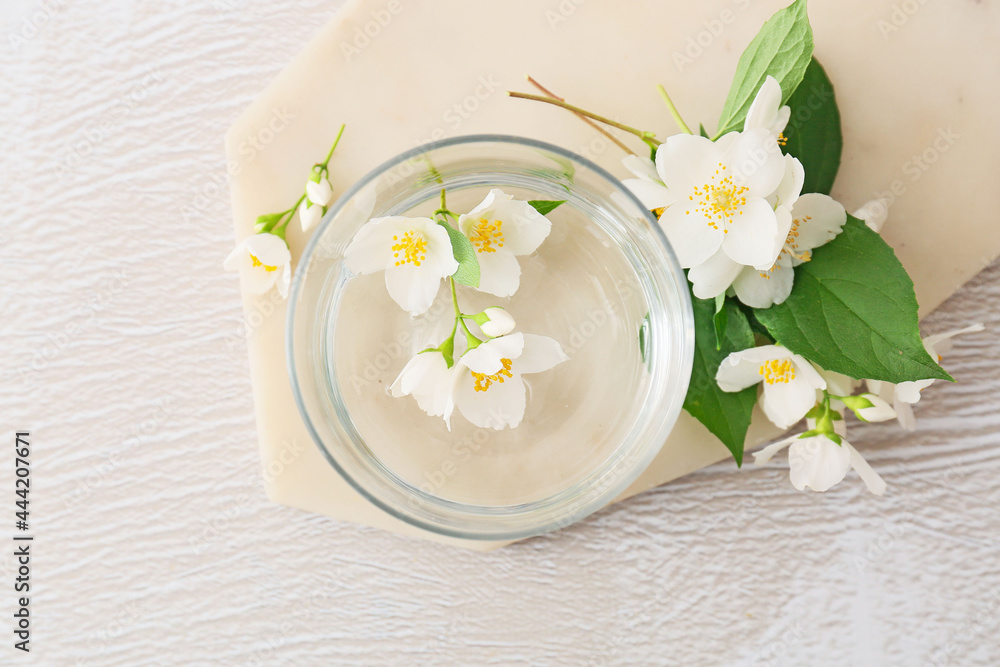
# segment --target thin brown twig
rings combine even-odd
[[[644,131],[614,120],[552,97],[511,91],[507,91],[507,95],[513,98],[531,100],[551,104],[588,117],[605,124],[637,136],[653,149],[657,147],[663,143],[658,140],[653,132]]]
[[[577,112],[573,112],[576,116],[608,139],[628,154],[635,155],[626,145],[608,131],[589,118]],[[541,84],[531,76],[527,74],[527,80],[540,91],[544,94],[565,102],[565,98],[558,96]]]

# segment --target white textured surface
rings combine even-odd
[[[233,120],[335,10],[338,3],[162,2],[44,3],[55,11],[34,37],[16,45],[9,40],[42,5],[5,0],[0,18],[0,119],[2,339],[0,409],[6,441],[15,429],[32,429],[34,456],[31,512],[34,532],[33,655],[21,661],[44,665],[609,664],[996,664],[1000,658],[1000,415],[1000,347],[993,333],[965,339],[945,361],[960,385],[935,384],[917,409],[921,432],[907,437],[891,426],[855,427],[851,435],[891,486],[885,499],[869,497],[855,477],[825,496],[797,494],[788,484],[785,466],[739,472],[723,463],[616,506],[569,530],[482,555],[329,520],[269,503],[262,493],[236,279],[219,268],[232,240],[222,136]],[[924,322],[929,332],[980,320],[999,328],[1000,267],[995,263]],[[10,619],[12,559],[0,549],[0,617]],[[14,517],[10,455],[0,463],[0,499]],[[2,622],[1,664],[15,664],[7,627]],[[56,178],[55,160],[68,167]]]

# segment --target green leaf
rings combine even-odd
[[[458,283],[472,287],[478,287],[480,279],[480,268],[475,248],[466,236],[442,220],[437,223],[446,229],[451,240],[454,256],[460,267],[452,277]]]
[[[782,101],[786,102],[802,80],[813,53],[813,36],[806,10],[806,0],[796,0],[791,5],[775,13],[764,25],[742,54],[728,95],[723,107],[715,139],[730,131],[741,130],[747,113],[757,92],[768,75],[773,76],[779,84],[783,94]]]
[[[715,302],[715,314],[713,319],[716,341],[716,350],[721,349],[723,342],[728,318],[726,309],[724,307],[726,298],[724,293],[717,295]]]
[[[760,323],[755,314],[755,309],[740,304],[743,312],[747,318],[750,325],[751,329],[758,338],[758,345],[765,344],[772,344],[775,342],[769,331]]]
[[[684,408],[722,441],[732,454],[738,466],[742,465],[744,444],[757,394],[757,387],[753,386],[738,392],[725,392],[720,389],[715,379],[720,364],[730,353],[753,347],[754,337],[746,317],[737,305],[727,299],[723,307],[726,314],[725,334],[721,346],[717,348],[715,336],[715,304],[713,300],[703,300],[692,297],[695,327],[695,350],[691,380],[685,401]]]
[[[699,123],[699,135],[705,138],[711,138],[706,129],[705,128],[704,124]]]
[[[872,379],[896,383],[930,378],[953,380],[929,355],[920,338],[917,313],[918,307],[912,281],[892,250],[881,237],[856,218],[849,216],[842,232],[831,242],[815,250],[811,260],[796,268],[794,287],[786,302],[754,312],[776,341],[826,369],[860,379]]]
[[[544,216],[562,204],[566,202],[566,200],[531,200],[527,202],[537,211]]]
[[[799,159],[805,169],[805,180],[802,193],[816,192],[828,195],[832,187],[841,161],[842,139],[840,116],[832,84],[818,61],[813,57],[801,82],[787,102],[791,111],[790,121],[783,133],[786,138],[783,152]]]

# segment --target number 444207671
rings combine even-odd
[[[28,509],[30,485],[30,468],[29,457],[30,453],[28,437],[27,433],[18,432],[16,437],[15,452],[16,494],[18,498],[16,502],[16,521],[15,525],[18,530],[28,531],[28,519],[29,513]]]

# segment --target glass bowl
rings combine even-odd
[[[332,206],[303,253],[292,284],[287,321],[287,359],[295,399],[306,426],[328,461],[361,495],[391,515],[428,531],[467,539],[508,540],[544,533],[567,525],[603,507],[623,492],[652,461],[673,427],[686,395],[693,355],[693,323],[686,279],[654,218],[620,182],[590,161],[553,145],[517,137],[488,135],[462,137],[429,144],[395,157],[360,180]],[[469,211],[494,187],[525,200],[567,200],[546,216],[553,222],[550,235],[532,256],[520,257],[521,287],[511,298],[499,298],[459,285],[458,296],[464,312],[474,313],[488,306],[503,306],[516,319],[518,331],[555,337],[570,358],[547,372],[525,376],[529,403],[521,426],[500,431],[475,427],[456,411],[449,430],[442,419],[423,414],[412,397],[392,398],[386,391],[410,357],[448,336],[454,319],[446,280],[429,313],[413,319],[388,297],[382,272],[356,277],[343,266],[343,253],[362,224],[374,217],[393,215],[433,215],[444,187],[451,211]]]

